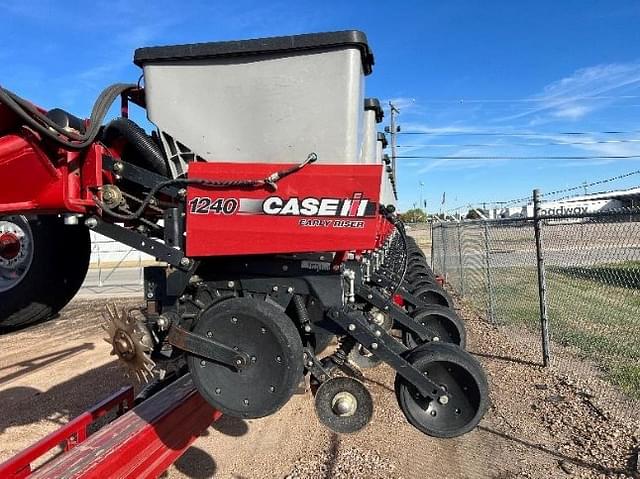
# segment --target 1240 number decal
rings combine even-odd
[[[231,215],[237,212],[239,205],[239,201],[234,198],[222,198],[214,199],[207,197],[195,197],[189,202],[191,214],[216,214]]]

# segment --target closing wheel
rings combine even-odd
[[[464,349],[466,345],[466,331],[463,323],[455,312],[449,308],[438,305],[431,305],[416,309],[412,314],[414,320],[427,328],[433,335],[433,341],[439,341],[457,345]],[[409,331],[403,331],[403,342],[407,348],[413,349],[422,344],[419,338]]]
[[[298,331],[292,320],[277,307],[265,302],[250,298],[233,298],[215,304],[202,312],[192,332],[247,353],[251,359],[251,364],[244,369],[240,370],[200,357],[188,354],[188,365],[198,391],[213,407],[230,416],[249,418],[264,417],[277,411],[290,399],[303,377],[303,345]]]
[[[437,284],[423,286],[413,291],[413,295],[417,297],[420,301],[426,305],[435,304],[441,305],[446,307],[453,308],[454,304],[453,300],[447,292]]]
[[[70,301],[80,288],[88,269],[91,247],[88,229],[82,226],[65,226],[62,220],[54,216],[42,216],[28,219],[22,215],[0,217],[0,326],[13,327],[25,325],[52,317]]]
[[[364,385],[356,379],[348,377],[336,377],[328,380],[320,385],[315,396],[315,407],[318,418],[325,426],[338,433],[352,433],[363,429],[370,421],[373,415],[373,401],[370,393]]]
[[[428,286],[436,284],[435,278],[432,278],[427,276],[423,276],[411,283],[412,290],[414,291],[424,286]]]
[[[422,279],[431,279],[435,283],[435,275],[430,271],[421,270],[416,272],[408,272],[405,278],[407,282],[412,283],[417,282]]]
[[[426,275],[430,275],[430,270],[426,264],[425,263],[417,262],[418,263],[414,262],[408,265],[408,269],[411,273],[411,274],[415,275],[419,273]]]
[[[456,437],[465,434],[476,427],[486,412],[488,405],[488,387],[485,374],[479,363],[468,353],[454,345],[442,343],[428,343],[417,348],[408,355],[408,361],[438,385],[443,394],[438,396],[439,391],[435,391],[436,399],[424,398],[416,388],[399,375],[396,376],[395,389],[399,406],[410,424],[429,436],[444,438]]]

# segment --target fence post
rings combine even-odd
[[[546,367],[550,364],[549,338],[549,329],[547,309],[546,286],[546,279],[543,250],[541,230],[542,221],[540,219],[540,191],[536,188],[533,192],[534,214],[534,230],[536,246],[538,281],[542,342],[543,366]]]
[[[434,239],[434,224],[433,220],[431,220],[430,225],[431,246],[431,254],[430,256],[431,270],[434,271],[434,256],[435,252]]]
[[[486,276],[487,282],[488,312],[489,318],[492,323],[496,324],[494,309],[494,301],[493,286],[491,269],[490,260],[489,237],[488,230],[488,224],[486,220],[483,221],[484,230],[485,262]]]
[[[459,221],[457,227],[458,250],[459,258],[459,266],[460,288],[460,292],[461,296],[465,296],[464,272],[463,259],[463,252],[461,234],[460,232],[462,225],[461,221]]]
[[[443,222],[441,225],[441,237],[443,250],[442,267],[443,271],[442,272],[444,283],[448,282],[447,281],[447,242],[445,237],[449,234],[445,235],[446,223]]]

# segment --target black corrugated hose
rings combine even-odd
[[[134,122],[126,118],[117,118],[109,123],[105,128],[103,137],[106,145],[109,146],[113,140],[120,136],[124,137],[135,150],[135,157],[140,159],[143,164],[137,165],[164,176],[169,176],[169,170],[163,153],[160,148],[146,132]],[[126,162],[127,153],[126,145],[123,154],[123,158]],[[136,164],[137,162],[131,162]]]

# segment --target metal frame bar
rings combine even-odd
[[[29,477],[35,479],[64,477],[68,479],[115,477],[124,479],[151,478],[158,477],[170,467],[212,423],[223,415],[211,407],[197,392],[189,374],[185,375],[110,424],[104,427],[72,450],[44,466]]]
[[[18,479],[33,477],[34,469],[31,465],[62,443],[64,453],[68,453],[86,441],[88,436],[88,427],[98,419],[104,416],[117,407],[120,415],[134,406],[134,394],[132,385],[123,388],[97,404],[58,430],[50,434],[17,455],[0,465],[0,477],[8,479]]]

